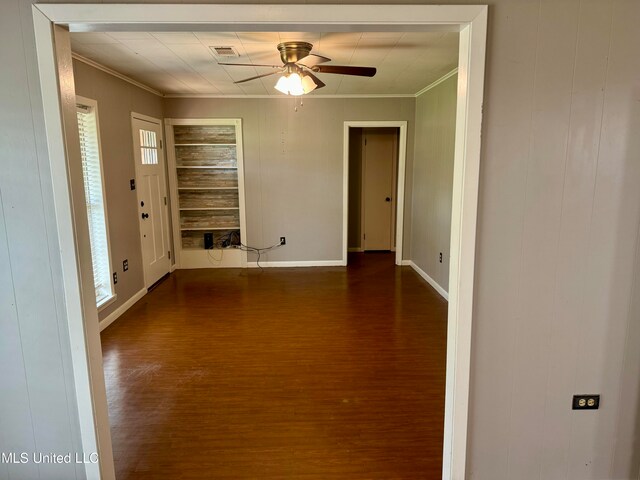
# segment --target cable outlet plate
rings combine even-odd
[[[286,245],[286,237],[280,237],[280,245]]]
[[[600,400],[600,394],[585,394],[581,395],[573,395],[572,408],[574,410],[595,410],[599,408]]]

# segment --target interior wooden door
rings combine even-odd
[[[393,235],[394,175],[397,155],[396,141],[397,133],[391,129],[364,129],[362,191],[363,197],[362,206],[363,210],[362,216],[363,250],[391,250],[393,246]]]
[[[147,289],[170,271],[170,255],[168,227],[167,199],[164,158],[160,121],[155,122],[147,119],[132,117],[133,140],[136,169],[136,184],[141,241],[145,284]]]

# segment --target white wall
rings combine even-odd
[[[178,99],[165,100],[165,117],[170,118],[230,117],[243,119],[244,159],[247,224],[247,240],[251,246],[264,247],[276,244],[281,236],[287,236],[287,246],[263,256],[264,261],[340,260],[342,256],[343,127],[345,121],[370,120],[405,120],[409,122],[406,151],[413,152],[413,125],[415,98],[370,98],[330,99],[304,98],[304,106],[295,111],[293,100],[281,98],[219,99]],[[407,179],[411,176],[412,154],[407,157]],[[406,205],[410,206],[410,187],[406,196]],[[405,238],[408,238],[409,222],[405,222]]]
[[[44,129],[30,9],[29,3],[14,0],[2,2],[0,15],[0,56],[3,66],[0,76],[0,452],[76,453],[82,450],[66,311],[64,305],[64,292],[60,280],[62,272],[53,201],[51,175]],[[30,479],[41,478],[65,480],[84,478],[83,468],[74,464],[50,464],[37,466],[32,462],[24,465],[0,463],[0,479]]]
[[[639,474],[638,441],[640,325],[638,235],[640,212],[640,46],[640,1],[582,1],[566,0],[534,2],[499,1],[490,14],[479,210],[471,395],[469,477],[475,479],[637,479]],[[596,412],[571,412],[570,405],[573,393],[602,393],[602,407]]]
[[[639,252],[640,198],[640,57],[636,52],[640,41],[640,3],[635,0],[490,0],[489,36],[484,114],[474,320],[468,477],[478,480],[576,479],[638,479],[638,395],[640,372],[640,263]],[[29,1],[7,0],[2,4],[0,53],[3,60],[0,89],[0,192],[3,219],[0,223],[1,341],[0,441],[2,448],[77,448],[77,417],[73,389],[65,311],[61,310],[60,271],[47,157],[42,138],[42,120]],[[572,413],[569,409],[573,392],[603,393],[600,411]],[[44,478],[78,478],[70,467],[46,465],[39,470]],[[34,478],[27,466],[15,478]]]
[[[416,134],[413,175],[413,196],[411,226],[411,260],[443,289],[448,292],[453,182],[453,164],[454,160],[457,75],[453,75],[416,98],[415,130]],[[442,253],[442,263],[440,263],[440,253]]]

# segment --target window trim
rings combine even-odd
[[[109,282],[111,294],[99,301],[95,301],[98,313],[110,305],[117,299],[117,295],[115,291],[115,285],[113,279],[113,267],[111,249],[110,233],[107,200],[105,185],[104,169],[103,154],[102,150],[100,122],[98,104],[96,100],[78,95],[76,95],[76,103],[90,108],[94,114],[96,125],[97,144],[98,152],[103,203],[107,248],[107,252],[109,268]]]

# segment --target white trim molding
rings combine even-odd
[[[333,5],[329,8],[323,4],[179,4],[39,4],[32,5],[38,67],[42,95],[42,107],[52,178],[65,296],[65,306],[68,316],[75,385],[83,447],[84,451],[99,452],[99,465],[85,465],[87,480],[111,480],[115,478],[96,308],[89,260],[90,250],[86,214],[79,199],[83,197],[77,160],[79,152],[69,32],[94,31],[305,31],[309,32],[370,31],[408,32],[413,31],[459,31],[458,80],[451,230],[450,270],[443,464],[442,480],[462,480],[466,478],[471,342],[474,299],[475,250],[488,6],[484,5],[427,5],[383,4]],[[343,258],[341,264],[347,261],[347,226],[345,213]],[[345,175],[344,193],[348,192],[348,179]],[[404,178],[404,172],[398,171],[398,178]]]
[[[458,67],[453,69],[453,70],[436,80],[419,91],[413,96],[416,98],[430,90],[448,79],[458,73]]]
[[[270,261],[260,262],[258,267],[257,262],[247,262],[247,268],[257,268],[261,267],[266,268],[286,268],[309,267],[329,267],[344,266],[342,260],[321,260],[317,261]]]
[[[172,99],[201,99],[205,98],[210,99],[263,99],[267,98],[276,99],[290,99],[290,96],[281,94],[228,94],[228,95],[216,93],[165,93],[157,90],[150,86],[132,78],[94,60],[74,52],[72,52],[72,58],[142,89],[160,97]],[[416,98],[449,78],[457,73],[458,67],[439,78],[416,93],[391,93],[369,94],[322,94],[320,93],[308,95],[304,98],[311,99],[370,98]]]
[[[348,218],[349,196],[349,128],[399,128],[397,183],[396,202],[396,218],[395,261],[396,265],[401,265],[403,254],[403,236],[405,197],[405,180],[407,145],[407,121],[395,121],[391,120],[387,121],[345,121],[343,133],[343,265],[347,265],[348,243]]]
[[[121,305],[105,318],[99,322],[99,328],[101,332],[109,326],[130,308],[138,301],[146,295],[148,291],[147,288],[143,288],[132,296],[125,302]]]
[[[149,92],[155,95],[162,97],[165,96],[161,92],[128,76],[114,70],[102,64],[74,52],[72,52],[72,58],[88,65],[101,71]]]
[[[446,300],[448,301],[449,297],[448,292],[440,285],[429,275],[414,262],[410,260],[407,261],[407,265],[411,266],[413,270],[421,276],[431,287]]]
[[[292,96],[280,94],[231,94],[227,95],[221,94],[205,94],[175,93],[173,94],[164,94],[163,98],[186,99],[211,98],[220,99],[245,99],[249,98],[260,99],[286,99],[290,100]],[[304,99],[318,99],[363,98],[415,98],[416,94],[322,94],[318,93],[305,95]]]

